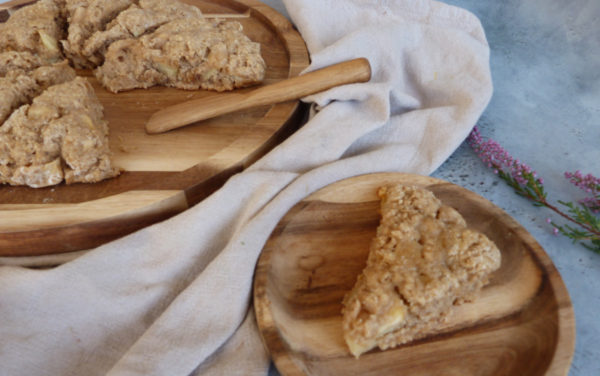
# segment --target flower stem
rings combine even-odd
[[[535,198],[531,198],[553,211],[564,218],[581,227],[592,234],[600,237],[600,230],[597,230],[589,226],[574,219],[570,216],[562,211],[552,204],[548,203],[546,199],[536,200]]]
[[[543,179],[537,177],[536,173],[527,165],[514,158],[495,141],[490,139],[484,141],[476,126],[469,136],[467,142],[478,155],[481,160],[489,167],[519,195],[531,200],[535,206],[544,206],[570,222],[579,226],[582,230],[566,225],[562,226],[547,220],[553,227],[554,234],[560,233],[576,241],[588,249],[600,254],[600,218],[596,215],[600,210],[600,180],[590,174],[583,176],[578,170],[573,174],[568,172],[564,174],[571,183],[587,192],[591,196],[579,201],[579,207],[571,202],[557,201],[569,209],[567,213],[549,202],[543,184]],[[588,240],[590,244],[583,242]]]

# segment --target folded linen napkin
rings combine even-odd
[[[232,177],[222,188],[196,206],[175,217],[105,245],[52,269],[41,270],[7,265],[0,268],[0,375],[201,375],[266,374],[269,362],[249,307],[254,266],[265,241],[281,217],[300,199],[329,183],[363,173],[397,171],[428,174],[435,170],[463,141],[489,101],[492,89],[489,67],[489,51],[481,25],[475,17],[464,10],[427,0],[283,0],[290,16],[305,39],[313,61],[309,70],[356,57],[368,57],[374,73],[370,82],[339,87],[305,99],[316,104],[316,113],[304,127],[244,172]]]

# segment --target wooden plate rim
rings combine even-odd
[[[489,212],[510,227],[519,230],[523,241],[531,252],[534,260],[544,269],[557,302],[557,314],[558,318],[557,329],[557,344],[554,350],[554,354],[546,371],[546,375],[567,375],[571,364],[575,348],[575,317],[569,293],[558,271],[545,251],[528,231],[502,209],[483,197],[465,188],[441,179],[425,176],[406,173],[372,173],[353,177],[333,183],[307,196],[293,207],[288,213],[292,212],[299,206],[308,201],[318,200],[318,196],[325,190],[332,190],[343,184],[364,179],[381,180],[387,183],[392,182],[400,183],[409,181],[413,184],[427,187],[434,186],[447,186],[465,193],[469,201],[484,202],[488,204]],[[293,359],[283,338],[277,327],[270,310],[271,303],[266,293],[272,250],[268,248],[263,248],[255,269],[255,274],[253,286],[253,307],[262,341],[269,352],[279,372],[285,376],[299,376],[305,374]],[[268,239],[273,236],[278,227],[277,225]]]

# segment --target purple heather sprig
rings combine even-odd
[[[579,170],[574,173],[565,172],[565,176],[572,184],[582,189],[591,196],[579,201],[579,206],[571,202],[558,201],[558,203],[566,207],[566,213],[548,202],[546,193],[543,186],[543,179],[526,164],[514,158],[497,142],[491,139],[483,140],[478,128],[474,127],[466,141],[477,154],[481,160],[520,195],[532,201],[534,205],[547,207],[565,219],[580,227],[574,227],[568,224],[560,225],[549,219],[547,222],[552,225],[554,234],[562,234],[570,238],[575,242],[579,242],[588,249],[600,254],[600,218],[596,215],[600,210],[600,180],[590,174],[583,176]]]
[[[533,197],[539,197],[545,201],[546,195],[543,185],[544,181],[540,176],[527,165],[519,160],[512,157],[499,143],[492,139],[484,140],[479,131],[478,127],[474,127],[467,140],[469,144],[488,168],[493,168],[494,173],[498,175],[504,180],[520,195],[528,198]]]
[[[587,193],[590,197],[586,197],[579,201],[580,204],[589,208],[594,213],[600,213],[600,178],[595,177],[589,173],[584,176],[578,169],[575,173],[565,172],[564,176],[574,185]]]

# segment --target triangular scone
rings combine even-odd
[[[21,105],[30,103],[32,99],[50,86],[62,83],[74,79],[76,75],[75,71],[70,67],[67,61],[63,62],[39,67],[29,72],[18,70],[8,72],[6,76],[0,78],[0,125],[6,120],[11,113]]]
[[[161,26],[155,31],[138,39],[124,39],[111,44],[105,56],[105,63],[96,70],[96,77],[109,91],[116,92],[137,88],[146,88],[156,85],[161,85],[192,90],[200,88],[221,91],[247,86],[260,82],[264,77],[266,65],[260,54],[260,44],[251,41],[242,31],[240,22],[204,19],[175,20]]]
[[[63,37],[64,20],[61,16],[60,9],[53,0],[40,0],[32,5],[26,6],[15,11],[6,22],[0,24],[0,51],[25,51],[35,54],[40,58],[48,62],[54,62],[63,59],[58,43]]]
[[[499,250],[485,235],[466,227],[464,219],[453,209],[442,204],[430,191],[420,188],[398,185],[380,188],[378,194],[381,199],[381,221],[371,245],[366,267],[358,278],[354,287],[345,297],[343,303],[343,331],[345,340],[352,354],[357,357],[361,354],[377,346],[384,350],[436,332],[437,327],[447,318],[452,306],[472,298],[488,281],[490,274],[500,267],[501,257]]]
[[[107,25],[105,29],[94,33],[90,38],[85,41],[82,52],[85,57],[96,65],[101,65],[104,60],[104,55],[109,46],[115,41],[124,39],[137,38],[149,32],[153,31],[160,26],[168,22],[179,19],[202,18],[202,12],[197,7],[177,1],[169,0],[140,0],[139,5],[134,4],[122,12]]]
[[[103,109],[96,96],[92,87],[85,78],[78,77],[73,80],[59,85],[52,86],[34,99],[32,104],[21,106],[0,127],[0,183],[41,187],[58,184],[64,179],[67,183],[82,182],[95,182],[118,175],[118,170],[112,166],[108,141],[108,125],[103,119]]]
[[[83,53],[84,42],[97,31],[104,29],[107,23],[114,19],[119,13],[133,4],[134,0],[64,0],[65,12],[67,16],[68,27],[66,40],[62,40],[62,45],[68,58],[76,68],[93,68],[95,65],[86,58]]]

